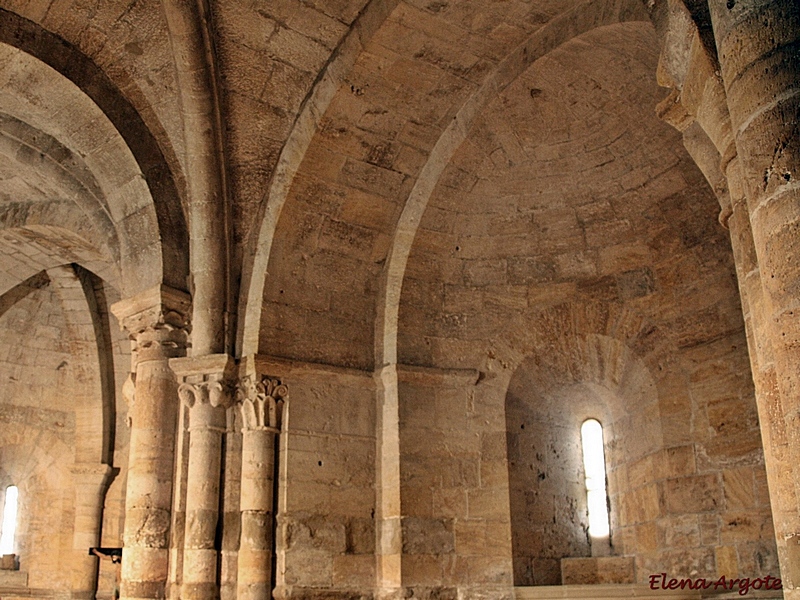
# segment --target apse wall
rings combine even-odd
[[[463,512],[447,517],[453,530],[473,520],[492,522],[495,544],[486,558],[495,581],[512,579],[525,584],[556,581],[556,560],[588,552],[581,502],[558,515],[549,539],[564,535],[567,542],[548,554],[538,545],[546,528],[541,504],[533,497],[540,480],[518,477],[510,462],[538,466],[533,436],[520,438],[521,424],[532,421],[552,433],[568,425],[578,432],[582,415],[571,415],[565,393],[582,385],[599,386],[608,393],[606,435],[614,553],[631,558],[636,581],[646,582],[650,573],[747,575],[778,573],[745,337],[729,240],[718,222],[719,203],[674,131],[655,117],[655,105],[664,95],[654,80],[657,62],[655,34],[648,24],[630,23],[599,28],[573,39],[536,62],[487,106],[457,150],[432,194],[415,237],[403,283],[398,332],[398,362],[447,371],[478,373],[473,383],[458,385],[451,415],[474,401],[476,414],[463,437],[447,426],[426,421],[424,437],[401,420],[401,483],[404,503],[415,503],[424,490],[441,484],[415,484],[416,472],[437,462],[467,478],[483,467],[482,444],[499,433],[507,444],[496,461],[509,461],[505,477],[473,483],[476,493],[511,494],[503,513],[491,502],[482,516],[466,498]],[[546,464],[558,485],[549,502],[571,498],[580,486],[579,460]],[[401,389],[400,406],[419,407],[444,390]],[[457,541],[438,550],[442,565],[462,563]],[[409,562],[408,572],[432,582],[435,572]],[[638,364],[631,382],[616,367]],[[575,451],[574,440],[557,444],[556,452]],[[433,534],[432,527],[415,532],[420,539]],[[535,574],[530,560],[544,560]],[[520,453],[519,443],[528,444],[530,454]]]
[[[651,358],[640,359],[621,341],[602,334],[571,338],[540,340],[551,352],[537,352],[520,364],[510,381],[506,402],[510,503],[516,585],[646,582],[650,574],[664,571],[683,576],[762,576],[778,572],[762,455],[747,448],[752,433],[746,423],[757,423],[748,400],[748,382],[728,367],[721,369],[725,350],[736,350],[741,341],[736,335],[725,340],[727,348],[702,351],[716,354],[716,360],[691,362],[677,358],[672,365],[658,364],[655,376],[647,365]],[[560,559],[593,556],[587,525],[586,495],[581,457],[580,425],[586,418],[596,418],[603,424],[611,531],[611,556],[630,558],[626,561],[564,561]],[[669,425],[669,415],[680,395],[693,399],[691,411],[679,436]],[[552,331],[552,323],[563,322],[556,309],[531,326]],[[742,403],[734,413],[722,412],[729,403]],[[746,431],[747,442],[738,439]]]

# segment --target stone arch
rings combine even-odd
[[[16,427],[5,427],[0,440],[0,459],[4,465],[5,479],[8,485],[17,485],[19,489],[18,520],[16,534],[17,553],[21,571],[27,571],[29,588],[44,590],[55,589],[69,589],[69,570],[61,563],[63,551],[67,549],[63,537],[58,535],[64,524],[62,520],[69,514],[68,504],[72,499],[74,487],[70,475],[71,451],[57,432],[40,430],[25,425]],[[33,564],[31,558],[42,553],[51,555]],[[41,524],[41,528],[34,528],[29,525],[35,521]]]
[[[1,419],[7,424],[0,432],[0,454],[5,472],[20,489],[18,554],[22,571],[28,571],[28,584],[30,588],[70,589],[70,570],[64,562],[62,550],[69,550],[73,527],[70,516],[74,490],[70,469],[74,463],[76,439],[73,393],[78,391],[78,365],[74,365],[68,343],[62,337],[64,322],[62,306],[45,273],[40,273],[0,297],[3,345],[8,351],[2,362],[3,378]]]
[[[501,62],[480,88],[471,96],[439,138],[408,197],[393,237],[381,282],[375,340],[376,364],[394,364],[397,360],[397,333],[401,291],[405,270],[416,233],[429,199],[454,153],[466,138],[475,119],[492,100],[538,59],[576,36],[601,26],[629,21],[644,21],[648,18],[639,1],[633,0],[620,3],[603,0],[589,0],[560,15],[536,32]]]
[[[332,54],[332,58],[318,77],[310,93],[304,100],[289,136],[284,144],[268,189],[259,207],[255,228],[249,240],[245,251],[237,325],[236,346],[236,356],[246,356],[257,352],[262,301],[271,249],[279,217],[297,173],[310,144],[328,107],[367,43],[400,0],[370,0]]]
[[[4,57],[4,105],[10,115],[49,135],[71,151],[72,156],[59,156],[72,166],[79,165],[78,154],[96,180],[105,199],[105,206],[95,210],[105,210],[112,221],[120,243],[119,251],[122,275],[121,289],[126,296],[160,283],[179,289],[186,288],[188,271],[188,237],[185,219],[176,185],[161,148],[137,111],[100,68],[69,43],[38,25],[8,10],[0,9],[0,48]],[[15,76],[24,72],[26,77]]]
[[[5,293],[23,281],[41,271],[67,264],[78,264],[97,275],[114,287],[120,285],[120,277],[117,265],[113,264],[105,252],[91,243],[88,238],[81,234],[94,231],[89,227],[75,231],[59,225],[74,217],[74,209],[61,203],[49,203],[39,205],[14,215],[27,224],[23,226],[12,226],[6,229],[0,228],[0,246],[6,259],[0,271],[0,294]],[[15,225],[13,221],[8,225]]]
[[[62,227],[69,222],[66,207],[76,204],[88,219],[72,225],[94,227],[92,234],[87,234],[85,239],[101,239],[100,244],[114,263],[119,264],[120,242],[103,191],[91,171],[79,155],[63,145],[55,138],[10,115],[0,113],[0,152],[13,166],[15,177],[26,183],[43,197],[35,204],[14,202],[9,191],[7,201],[2,206],[2,228],[23,227],[28,224],[43,224]],[[57,206],[62,210],[53,210]]]
[[[462,65],[457,52],[478,43],[480,25],[457,26],[423,9],[400,3],[360,57],[345,86],[340,86],[313,139],[290,193],[291,199],[284,209],[270,255],[270,283],[265,286],[260,306],[263,314],[260,325],[261,348],[280,347],[282,356],[320,360],[323,354],[336,355],[333,362],[365,368],[393,362],[375,354],[376,312],[378,337],[383,338],[385,310],[377,307],[388,294],[378,292],[393,238],[410,247],[410,230],[396,224],[404,206],[413,204],[412,186],[423,179],[429,153],[452,122],[459,131],[475,110],[497,94],[496,84],[532,52],[523,41],[529,36],[546,48],[553,43],[554,28],[569,38],[571,29],[591,26],[584,21],[648,19],[637,1],[623,6],[579,2],[554,19],[556,26],[543,25],[531,7],[521,8],[528,18],[512,39],[504,39],[476,54],[467,51]],[[311,334],[296,332],[297,327],[312,330],[329,327],[331,335],[321,343],[311,343]],[[420,70],[426,73],[424,86],[409,85]],[[433,105],[419,113],[413,106],[434,99]],[[258,305],[251,303],[247,320],[251,325]],[[351,302],[342,302],[340,296],[356,291]],[[302,288],[313,301],[298,299]],[[440,147],[456,143],[451,136]],[[335,281],[332,273],[346,273]],[[446,160],[447,153],[432,161]],[[590,12],[586,6],[600,7]]]

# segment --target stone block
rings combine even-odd
[[[444,518],[466,518],[467,514],[467,490],[459,487],[457,488],[446,488],[434,489],[432,492],[432,499],[433,513]]]
[[[467,557],[463,559],[466,563],[468,572],[469,582],[473,584],[487,585],[488,584],[503,584],[510,585],[512,582],[512,566],[510,557],[500,556],[494,556],[490,554],[478,557]]]
[[[506,488],[509,486],[508,465],[505,460],[496,461],[488,460],[482,458],[480,462],[480,488],[490,488],[497,487]]]
[[[694,474],[696,468],[694,450],[694,445],[686,445],[669,448],[662,451],[662,456],[660,464],[661,470],[661,477],[666,478],[672,478],[690,475]]]
[[[773,530],[771,518],[763,513],[752,511],[736,511],[734,512],[726,512],[721,515],[720,542],[725,545],[737,544],[772,537]]]
[[[635,583],[635,569],[633,557],[593,557],[591,558],[566,558],[561,560],[561,579],[563,585],[590,584]]]
[[[735,546],[717,546],[715,549],[716,573],[718,576],[735,577],[740,573],[736,548]]]
[[[718,477],[712,473],[708,475],[700,475],[669,479],[659,485],[659,492],[667,512],[674,514],[708,512],[712,512],[719,509],[722,504],[721,492]]]
[[[664,545],[664,536],[662,531],[655,522],[639,524],[635,528],[635,546],[630,546],[637,549],[641,552],[651,552],[656,550]]]
[[[461,520],[457,520],[454,525],[455,541],[455,551],[460,556],[479,556],[484,554],[487,550],[486,535],[487,524],[483,521]]]
[[[376,560],[372,554],[367,555],[353,555],[335,556],[333,559],[333,571],[332,582],[334,587],[353,588],[369,588],[374,585]]]
[[[437,555],[450,553],[454,551],[455,545],[454,525],[451,519],[427,519],[408,517],[403,519],[403,552],[407,554],[428,555]]]
[[[658,520],[659,527],[663,529],[663,533],[660,533],[659,537],[664,540],[664,545],[668,547],[696,547],[700,545],[700,529],[697,517],[696,515],[680,515]]]
[[[304,549],[286,550],[284,580],[287,585],[322,586],[330,586],[333,581],[333,558],[331,554],[324,550],[304,548]]]
[[[508,510],[508,490],[503,488],[494,488],[484,489],[478,489],[468,490],[468,514],[469,518],[475,518],[493,520],[502,520],[507,518]]]
[[[346,554],[372,554],[375,549],[375,523],[374,519],[364,519],[352,518],[347,521],[345,525],[346,541]]]
[[[436,586],[441,584],[443,572],[440,556],[419,554],[419,555],[412,554],[403,557],[402,572],[403,580],[404,584],[409,586],[422,585],[431,585]]]
[[[750,509],[754,507],[756,500],[754,485],[754,475],[752,467],[741,467],[737,469],[727,469],[723,471],[723,489],[725,501],[725,509],[728,511],[736,511],[744,509]]]
[[[546,558],[537,558],[535,557],[531,559],[532,569],[532,579],[530,585],[542,586],[543,585],[558,585],[562,584],[560,562],[558,559]]]

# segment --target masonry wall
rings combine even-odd
[[[76,371],[80,370],[83,358],[71,355],[69,341],[63,337],[65,322],[59,299],[54,290],[48,286],[33,291],[0,316],[0,416],[4,425],[0,430],[0,458],[3,486],[15,485],[19,486],[19,504],[16,546],[21,570],[27,572],[29,587],[47,590],[69,589],[72,552],[72,532],[74,492],[70,470],[75,452],[75,416],[72,398],[76,390]]]
[[[717,222],[718,202],[674,133],[648,110],[660,95],[649,74],[656,69],[652,29],[640,24],[625,24],[591,31],[532,65],[486,109],[457,151],[431,196],[411,252],[402,291],[398,345],[400,361],[442,368],[473,368],[504,385],[515,581],[527,584],[560,581],[557,562],[566,556],[588,556],[581,485],[582,479],[577,433],[588,412],[573,391],[589,385],[605,428],[614,554],[637,557],[630,577],[645,583],[650,572],[666,570],[677,575],[731,573],[751,576],[777,570],[775,547],[769,543],[771,523],[766,505],[756,500],[736,510],[740,478],[755,499],[766,490],[752,387],[747,382],[747,353],[729,242]],[[551,435],[561,427],[575,433],[567,437]],[[742,418],[731,422],[729,409]],[[615,94],[624,80],[625,94]]]
[[[478,372],[469,371],[404,368],[400,370],[400,474],[403,529],[402,584],[416,596],[454,598],[466,595],[477,597],[508,597],[511,592],[511,533],[508,508],[508,474],[505,453],[505,437],[501,393],[491,382],[478,382]]]
[[[268,372],[280,377],[290,390],[278,455],[279,467],[278,499],[276,596],[280,598],[315,598],[358,593],[371,594],[375,584],[375,391],[371,374],[310,365],[295,368],[279,363]]]

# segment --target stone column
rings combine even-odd
[[[730,191],[731,210],[728,222],[738,279],[752,372],[756,395],[770,496],[771,507],[779,555],[785,560],[787,535],[798,528],[798,510],[792,476],[793,468],[789,450],[786,424],[782,402],[777,386],[773,347],[769,324],[765,317],[763,288],[752,235],[746,198],[742,189],[741,172],[738,157],[733,157],[726,170]]]
[[[89,554],[89,549],[100,545],[100,538],[102,523],[102,516],[105,494],[112,470],[110,466],[100,463],[77,463],[71,469],[75,486],[75,509],[73,545],[78,562],[73,570],[72,581],[72,598],[87,598],[94,597],[97,585],[98,557]]]
[[[126,507],[122,569],[121,598],[128,600],[164,598],[168,566],[169,532],[177,406],[177,388],[168,360],[185,354],[189,327],[188,318],[191,308],[190,297],[185,293],[163,286],[158,286],[112,305],[111,310],[131,337],[132,372],[122,391],[129,400],[128,421],[131,428],[126,494]]]
[[[800,354],[800,244],[800,125],[800,7],[796,0],[709,0],[717,49],[737,150],[763,292],[763,312],[767,336],[772,340],[776,382],[788,435],[788,449],[790,464],[800,460]],[[781,550],[781,566],[787,588],[785,598],[800,598],[800,544],[800,528],[784,532],[785,546]],[[794,469],[795,495],[800,488],[800,469]],[[771,493],[783,494],[774,488]]]
[[[218,571],[218,550],[215,543],[219,516],[221,469],[222,437],[226,430],[226,410],[230,407],[232,399],[230,382],[233,378],[234,360],[225,353],[171,360],[170,365],[179,379],[178,395],[189,409],[189,448],[186,493],[186,523],[185,527],[181,595],[182,600],[211,600],[219,598]]]
[[[271,596],[274,516],[273,512],[274,498],[276,436],[281,429],[283,406],[289,391],[278,379],[257,375],[244,375],[237,391],[237,398],[242,416],[242,464],[240,506],[241,514],[241,535],[238,559],[237,596],[239,600],[268,600]]]
[[[400,427],[397,365],[391,364],[383,367],[375,373],[377,414],[376,439],[376,560],[377,582],[376,597],[382,600],[395,600],[402,597],[402,557],[403,541],[400,478]]]

